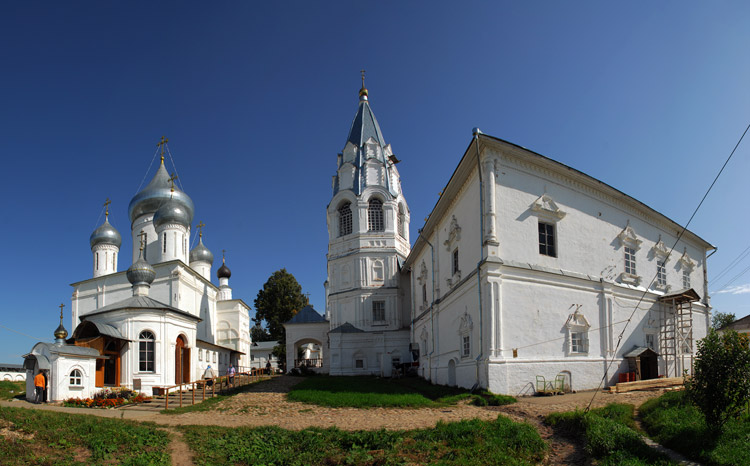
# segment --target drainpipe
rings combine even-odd
[[[483,261],[484,247],[484,194],[480,152],[479,153],[478,136],[483,134],[479,128],[473,128],[473,135],[476,149],[478,173],[479,177],[480,201],[480,258],[477,264],[478,303],[479,309],[479,326],[480,352],[476,359],[476,387],[480,387],[480,369],[481,361],[484,357],[483,352],[483,313],[482,298],[481,265]]]
[[[710,301],[710,297],[708,291],[707,265],[707,259],[711,257],[718,249],[718,247],[714,247],[712,252],[707,255],[704,253],[703,271],[704,289],[704,304],[707,308],[708,313],[710,316]]]
[[[434,248],[433,246],[422,233],[422,229],[418,229],[418,235],[422,237],[425,242],[431,247],[431,260],[432,290],[432,300],[430,304],[430,312],[432,345],[432,349],[428,355],[429,380],[431,381],[432,358],[435,348],[435,336],[434,317],[435,295],[435,271]]]

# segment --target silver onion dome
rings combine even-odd
[[[187,212],[185,205],[173,198],[166,201],[156,211],[153,218],[153,225],[157,230],[162,226],[168,224],[178,224],[188,228],[192,220],[192,214]]]
[[[205,262],[212,264],[214,259],[213,255],[204,245],[202,241],[202,235],[199,239],[199,244],[194,248],[190,251],[189,260],[191,263],[200,261]]]
[[[188,195],[175,187],[174,192],[171,192],[171,188],[169,180],[170,177],[162,160],[162,162],[155,176],[147,186],[133,197],[129,204],[128,211],[131,223],[141,216],[147,214],[156,212],[162,204],[171,199],[182,205],[189,219],[187,223],[189,225],[192,221],[194,213],[194,204]]]
[[[105,216],[105,222],[93,231],[90,237],[90,245],[92,249],[97,245],[102,244],[107,244],[112,245],[118,248],[121,246],[122,239],[118,231],[109,223],[107,218]]]
[[[141,257],[143,256],[139,256],[139,259],[130,266],[127,271],[127,277],[131,285],[149,285],[154,281],[156,273],[152,266]]]

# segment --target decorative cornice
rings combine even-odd
[[[637,236],[633,228],[629,224],[629,220],[622,232],[617,235],[622,245],[636,249],[639,249],[642,242]]]
[[[531,206],[531,210],[540,216],[555,221],[560,220],[565,217],[566,213],[560,209],[552,198],[552,197],[545,193],[537,199]]]

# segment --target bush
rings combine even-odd
[[[699,341],[692,379],[687,379],[685,383],[686,391],[689,398],[705,416],[706,422],[713,430],[720,430],[728,419],[737,417],[750,399],[750,349],[746,336],[731,330],[719,334],[711,328],[707,336]]]

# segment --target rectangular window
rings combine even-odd
[[[364,360],[362,359],[356,359],[355,362],[355,368],[360,369],[364,368]]]
[[[373,321],[378,322],[386,321],[385,316],[385,301],[372,301],[372,309]]]
[[[154,341],[153,340],[149,341],[139,341],[139,371],[144,372],[154,372]]]
[[[585,334],[582,332],[571,332],[571,353],[586,353],[586,347]]]
[[[636,267],[635,248],[626,247],[624,248],[625,266],[625,274],[636,275]]]
[[[470,356],[471,352],[471,344],[470,335],[466,335],[462,337],[462,357],[466,357]]]
[[[452,271],[453,275],[454,275],[459,272],[459,255],[458,248],[457,248],[453,251],[452,260]]]
[[[687,269],[683,269],[683,288],[686,289],[691,288],[690,273]]]
[[[551,224],[539,222],[538,226],[539,238],[539,250],[540,254],[552,257],[556,257],[555,236],[555,227]]]
[[[423,304],[426,305],[427,303],[427,289],[426,284],[423,284],[422,287],[422,296]]]
[[[665,287],[667,283],[666,274],[665,262],[662,260],[657,260],[657,284],[662,287]]]

